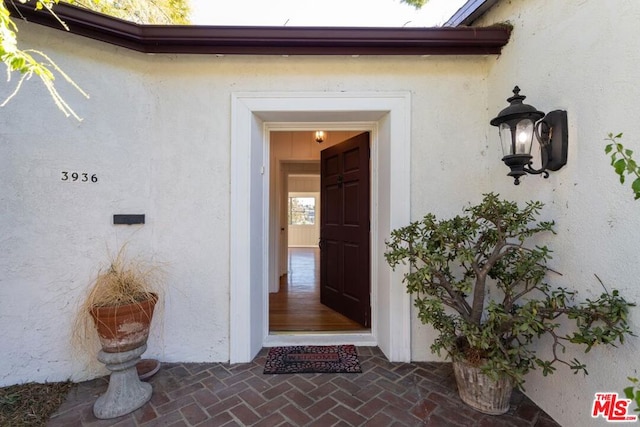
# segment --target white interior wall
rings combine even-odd
[[[92,97],[85,101],[59,80],[58,88],[84,119],[81,124],[61,116],[43,89],[32,79],[0,114],[1,209],[0,236],[0,325],[7,337],[0,349],[0,385],[26,381],[84,380],[104,372],[80,358],[68,343],[76,303],[106,254],[128,240],[132,253],[141,252],[166,263],[168,274],[164,312],[157,321],[147,355],[169,362],[227,361],[234,352],[228,331],[247,319],[230,316],[229,304],[235,272],[243,270],[229,258],[230,248],[244,231],[230,232],[236,218],[230,218],[232,185],[237,182],[229,169],[234,148],[231,144],[231,95],[237,91],[320,92],[407,91],[411,93],[411,186],[411,217],[417,217],[428,210],[449,214],[487,188],[489,181],[483,135],[486,128],[484,117],[476,118],[485,108],[487,59],[475,57],[315,57],[146,55],[31,24],[19,23],[23,46],[47,51]],[[432,336],[414,319],[405,319],[407,329],[412,325],[412,356],[416,361],[434,358],[427,349]],[[94,185],[60,183],[60,172],[67,169],[96,173],[100,181]],[[147,223],[142,226],[112,226],[111,219],[114,213],[145,213]],[[262,124],[255,116],[249,134],[261,136]],[[247,210],[262,202],[264,194],[254,193]],[[260,257],[263,249],[257,246],[244,258]],[[393,194],[379,203],[394,210]],[[394,171],[380,168],[382,176],[392,176]],[[262,310],[252,298],[249,309]],[[0,96],[12,90],[3,84]],[[388,274],[382,265],[378,275]],[[260,270],[249,273],[259,279]]]
[[[289,193],[296,193],[296,197],[300,193],[315,193],[319,191],[320,187],[320,176],[316,175],[308,176],[296,175],[289,175]]]
[[[621,186],[604,152],[605,138],[609,132],[624,132],[624,144],[640,154],[640,128],[637,103],[640,93],[636,73],[640,66],[640,40],[635,36],[640,20],[640,3],[634,0],[563,2],[551,0],[533,0],[525,2],[499,2],[479,25],[508,22],[514,26],[510,41],[499,58],[491,61],[488,80],[488,114],[486,123],[507,105],[506,99],[516,83],[527,97],[525,101],[545,112],[555,109],[567,109],[569,122],[569,164],[546,180],[539,176],[527,176],[517,188],[506,178],[507,167],[498,165],[501,155],[496,128],[488,126],[488,153],[492,161],[490,176],[493,188],[505,197],[521,201],[536,199],[546,202],[543,218],[556,220],[557,235],[543,240],[554,251],[551,267],[563,275],[550,277],[550,283],[578,290],[580,299],[595,297],[604,291],[594,275],[598,275],[609,289],[617,287],[628,300],[640,302],[638,250],[640,239],[640,203],[633,198],[629,183]],[[605,420],[590,417],[595,392],[621,392],[628,385],[627,376],[640,376],[640,339],[633,336],[620,348],[596,348],[586,355],[578,347],[568,346],[566,358],[576,357],[588,365],[589,376],[574,375],[562,365],[553,376],[544,377],[539,373],[530,374],[525,385],[528,395],[562,425],[602,425]],[[629,320],[634,331],[640,333],[640,307],[635,307],[630,314]],[[539,351],[548,351],[548,347],[540,344]]]

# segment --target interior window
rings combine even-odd
[[[316,202],[315,197],[288,197],[288,225],[315,225],[315,208]]]

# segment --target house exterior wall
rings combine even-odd
[[[19,24],[23,45],[46,51],[93,97],[86,102],[58,79],[58,88],[84,119],[81,123],[62,117],[40,85],[30,82],[0,113],[0,328],[4,336],[0,351],[0,386],[25,381],[83,380],[103,372],[101,366],[68,345],[79,298],[107,255],[128,241],[129,253],[143,253],[167,264],[168,284],[161,320],[156,317],[147,355],[167,361],[225,361],[229,359],[229,264],[231,95],[236,92],[411,91],[411,217],[416,220],[429,211],[441,217],[457,214],[465,204],[479,202],[482,193],[493,191],[516,201],[541,200],[547,204],[542,217],[555,220],[558,234],[540,240],[555,251],[551,266],[563,275],[550,277],[551,284],[578,289],[580,298],[595,297],[603,291],[594,274],[632,300],[640,302],[638,251],[640,216],[628,185],[620,186],[603,150],[606,133],[624,132],[626,145],[640,153],[636,74],[640,66],[640,41],[633,37],[640,17],[640,4],[634,0],[566,2],[531,0],[524,2],[499,2],[478,25],[509,21],[515,28],[500,57],[322,57],[145,55],[30,24]],[[549,177],[527,176],[517,188],[506,175],[496,131],[488,122],[501,110],[516,83],[539,110],[567,109],[569,118],[569,157],[567,166]],[[617,349],[595,348],[587,355],[569,345],[566,354],[588,363],[590,376],[584,377],[561,367],[553,376],[528,375],[526,393],[563,425],[596,425],[589,412],[596,391],[623,391],[627,376],[640,376],[638,337]],[[435,360],[429,349],[434,333],[412,317],[412,359]],[[119,213],[145,213],[148,221],[142,226],[112,226],[111,215]],[[62,171],[96,174],[98,183],[61,182]],[[634,307],[629,318],[633,329],[640,332],[640,309]],[[8,85],[1,85],[0,98],[12,91]]]
[[[448,215],[490,187],[485,131],[487,57],[317,57],[146,55],[22,22],[19,29],[23,45],[48,52],[92,97],[85,101],[59,80],[58,87],[84,120],[80,123],[62,117],[41,87],[31,81],[0,115],[1,200],[0,243],[0,325],[7,338],[0,348],[0,385],[28,381],[83,380],[105,372],[91,355],[70,347],[70,333],[78,302],[95,272],[125,242],[131,254],[141,253],[165,264],[168,282],[161,317],[156,315],[146,356],[168,361],[229,361],[230,241],[230,170],[231,96],[237,92],[358,92],[409,91],[412,95],[411,199],[414,218],[429,210]],[[434,359],[428,349],[432,334],[413,320],[412,355],[417,360]],[[145,213],[146,225],[112,226],[112,214]],[[62,171],[96,174],[98,183],[61,182]]]
[[[640,203],[634,201],[629,182],[621,186],[604,152],[605,138],[609,132],[624,132],[623,143],[638,155],[640,151],[640,133],[637,74],[640,67],[640,40],[635,36],[640,20],[640,3],[634,0],[580,1],[531,0],[526,2],[499,2],[477,25],[485,25],[508,21],[514,28],[509,42],[497,60],[491,60],[487,81],[488,105],[487,122],[504,107],[514,85],[518,84],[530,104],[545,112],[555,109],[567,109],[569,122],[569,164],[545,180],[537,176],[527,176],[517,188],[503,175],[508,171],[506,167],[491,167],[492,187],[504,196],[518,200],[537,199],[545,202],[544,218],[556,220],[557,234],[544,241],[554,252],[551,267],[563,274],[550,276],[550,283],[578,290],[581,300],[599,295],[603,289],[594,275],[598,275],[609,289],[618,288],[627,299],[640,303],[640,264],[638,260],[640,236]],[[565,357],[576,357],[588,365],[589,376],[574,375],[562,365],[554,375],[545,377],[536,372],[527,376],[526,393],[562,425],[601,425],[606,421],[591,418],[590,412],[595,393],[606,391],[622,393],[623,388],[631,384],[625,378],[640,375],[640,338],[633,337],[617,349],[595,348],[588,355],[569,345]],[[496,130],[490,127],[489,158],[496,159],[501,156]],[[640,307],[634,307],[629,318],[633,330],[640,333]],[[549,350],[544,344],[539,346],[539,351]]]

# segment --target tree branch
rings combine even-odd
[[[435,274],[439,281],[439,283],[435,286],[439,286],[446,290],[451,299],[456,305],[448,305],[453,308],[467,321],[471,321],[471,308],[465,299],[461,296],[459,292],[455,291],[446,277],[439,270]]]

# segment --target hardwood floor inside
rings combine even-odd
[[[305,331],[328,332],[363,331],[368,329],[340,314],[320,303],[320,254],[318,248],[288,248],[288,266],[289,274],[281,279],[279,293],[269,293],[269,332],[296,332]]]

